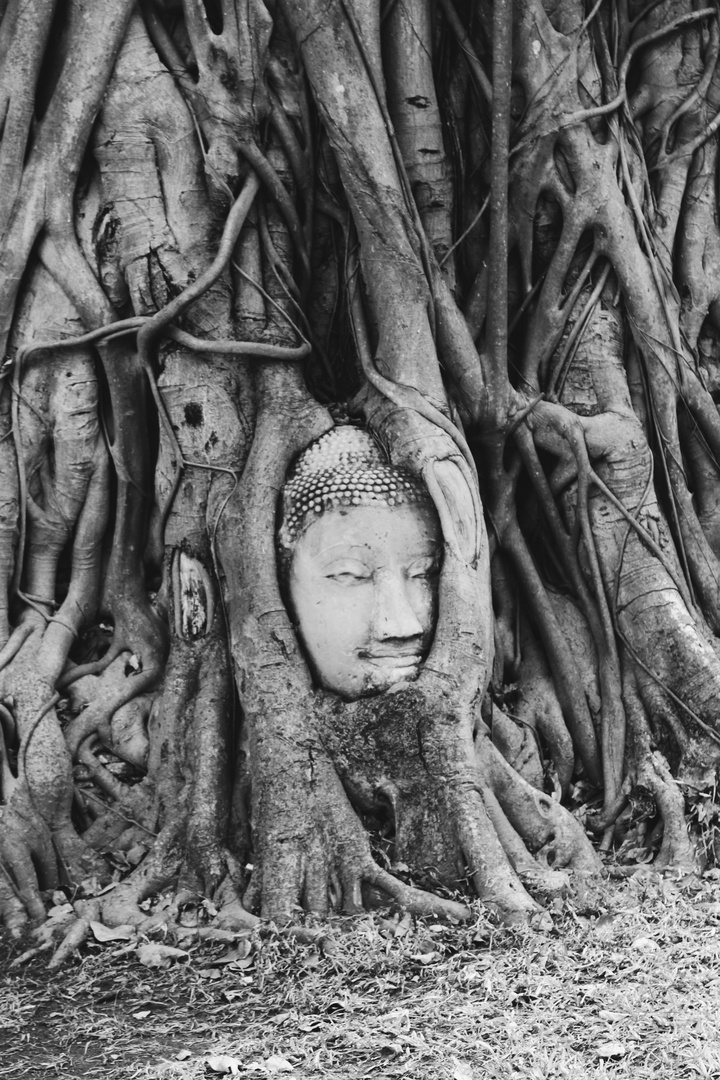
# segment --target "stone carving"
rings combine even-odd
[[[379,692],[416,677],[432,641],[437,613],[437,585],[442,556],[442,539],[438,517],[426,489],[413,475],[391,466],[380,448],[366,430],[339,426],[312,444],[298,460],[283,489],[281,525],[278,534],[280,572],[291,614],[319,685],[350,700]]]

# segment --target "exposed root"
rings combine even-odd
[[[662,817],[663,833],[661,848],[656,860],[656,866],[693,872],[698,870],[698,854],[690,840],[685,817],[685,801],[681,789],[671,773],[667,763],[659,752],[654,751],[643,758],[637,773],[638,782],[647,787],[652,793]]]
[[[457,921],[466,921],[472,917],[472,911],[468,906],[407,885],[380,868],[374,865],[366,869],[365,882],[382,890],[412,914],[447,918]]]
[[[584,873],[598,872],[600,863],[579,822],[555,799],[531,786],[513,770],[489,740],[481,736],[478,741],[476,757],[480,773],[498,800],[507,818],[532,853],[539,853],[546,865],[559,869],[565,867]]]

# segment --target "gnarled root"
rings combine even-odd
[[[556,800],[529,784],[509,765],[487,737],[480,733],[476,745],[476,762],[481,777],[500,805],[509,823],[531,853],[547,866],[557,869],[566,868],[583,873],[599,873],[600,863],[580,823]]]
[[[381,868],[373,859],[367,832],[350,804],[333,765],[320,745],[305,746],[296,757],[297,770],[286,761],[285,771],[276,777],[277,799],[269,798],[255,832],[257,843],[252,881],[242,903],[249,909],[260,905],[263,916],[282,921],[290,921],[295,906],[299,903],[307,910],[323,915],[334,908],[351,914],[362,909],[364,888],[374,887],[415,913],[461,919],[469,918],[469,909],[464,905],[408,885]],[[293,786],[289,803],[289,773],[296,775],[304,789],[302,800]],[[307,784],[308,766],[313,777]],[[263,793],[263,801],[270,795],[267,789]]]
[[[469,876],[481,900],[510,918],[537,911],[505,855],[477,782],[470,725],[451,713],[438,725],[434,718],[441,714],[440,705],[415,684],[377,698],[347,704],[328,698],[322,724],[322,737],[352,802],[367,811],[388,815],[388,828],[393,829],[393,858],[414,867],[416,873],[455,888]]]
[[[654,751],[642,759],[637,772],[638,782],[650,790],[662,817],[663,825],[663,837],[656,864],[659,868],[674,868],[687,871],[694,871],[699,869],[697,854],[690,841],[685,816],[685,800],[681,789],[672,775],[666,761],[658,751]]]

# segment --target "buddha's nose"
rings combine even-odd
[[[413,638],[423,636],[423,627],[409,599],[404,578],[396,573],[388,572],[377,576],[375,587],[374,610],[374,627],[376,638],[380,640]]]

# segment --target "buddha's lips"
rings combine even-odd
[[[422,662],[422,657],[419,652],[383,653],[372,653],[366,652],[360,655],[363,660],[377,666],[395,668],[410,668],[418,666]]]

